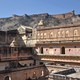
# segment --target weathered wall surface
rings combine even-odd
[[[0,74],[0,80],[5,80],[5,79],[8,75],[11,79],[12,80],[16,80],[14,79],[19,80],[24,80],[30,77],[31,78],[38,77],[36,78],[47,75],[49,73],[46,71],[46,67],[39,66],[39,67],[32,68],[22,69],[21,70],[19,69],[13,71],[9,73],[4,73]]]
[[[74,12],[71,12],[63,14],[53,15],[53,17],[61,19],[68,18],[74,16]]]

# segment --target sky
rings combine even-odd
[[[76,15],[77,14],[80,14],[80,0],[0,0],[0,18],[9,17],[10,17],[15,14],[18,15],[22,15],[26,14],[30,15],[35,14],[47,13],[52,14],[61,14],[69,12],[75,10]]]

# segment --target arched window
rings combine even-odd
[[[61,35],[59,31],[58,33],[58,37],[61,37]]]
[[[42,69],[41,74],[41,76],[44,76],[44,71]]]
[[[43,54],[43,47],[41,47],[40,50],[41,54]]]
[[[43,33],[41,33],[41,38],[43,38]]]
[[[66,32],[62,31],[62,37],[65,37],[65,33]]]
[[[50,33],[50,38],[54,37],[53,36],[53,32]]]
[[[66,37],[69,37],[69,31],[66,31]]]
[[[41,33],[41,36],[43,36],[43,33]]]
[[[47,34],[45,32],[44,34],[44,38],[46,38]]]
[[[40,38],[40,34],[38,33],[37,32],[37,37]]]
[[[78,36],[78,30],[74,30],[74,36]]]
[[[65,46],[61,47],[61,54],[65,54],[65,47],[63,47]]]
[[[39,33],[36,35],[39,36]]]

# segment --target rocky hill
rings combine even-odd
[[[75,15],[74,12],[69,12],[69,13],[57,15],[50,15],[46,13],[44,14],[38,14],[28,15],[26,14],[22,16],[14,15],[12,17],[4,18],[0,18],[0,30],[4,30],[3,31],[15,29],[18,27],[19,27],[19,25],[31,26],[31,27],[35,28],[40,27],[39,23],[42,19],[43,23],[44,28],[45,27],[49,27],[53,26],[54,27],[59,25],[63,25],[70,24],[80,23],[80,15]]]

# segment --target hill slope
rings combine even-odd
[[[60,25],[72,24],[79,23],[80,21],[80,15],[75,15],[72,13],[71,12],[70,15],[67,14],[69,14],[69,13],[66,14],[56,15],[58,16],[54,15],[50,15],[46,13],[44,14],[40,14],[28,15],[26,14],[22,16],[14,15],[12,17],[4,18],[0,18],[0,30],[6,31],[9,30],[16,29],[16,28],[20,26],[18,25],[22,25],[34,27],[39,27],[38,22],[39,24],[40,20],[43,20],[44,26],[45,27],[49,26],[47,27],[54,26],[54,27]],[[67,17],[65,17],[67,15],[69,15]]]

